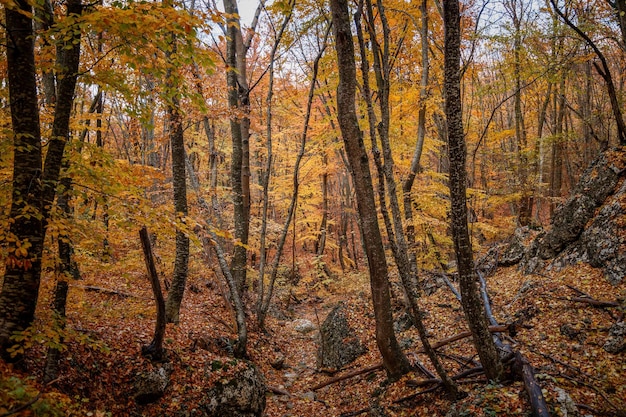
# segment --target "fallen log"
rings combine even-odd
[[[518,351],[515,354],[515,360],[513,366],[515,371],[523,380],[526,391],[528,395],[533,417],[550,417],[547,405],[543,396],[541,388],[536,380],[533,368],[525,357]]]

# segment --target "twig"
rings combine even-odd
[[[340,414],[340,417],[352,417],[360,415],[370,411],[371,409],[371,407],[367,407],[356,411],[349,412]]]
[[[394,404],[398,404],[402,402],[411,400],[421,395],[428,393],[433,392],[443,385],[439,382],[438,384],[432,387],[422,391],[403,397],[400,398],[393,401]]]
[[[566,286],[578,294],[578,295],[586,297],[592,298],[590,295],[578,289],[577,288],[570,285],[566,284]]]

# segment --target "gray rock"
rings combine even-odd
[[[497,261],[498,265],[506,267],[518,264],[523,258],[527,250],[527,249],[523,242],[527,238],[529,230],[527,226],[523,228],[518,228],[510,239]]]
[[[616,286],[626,275],[626,245],[623,220],[625,213],[623,202],[626,191],[626,181],[618,188],[626,173],[619,162],[610,163],[609,159],[616,161],[623,157],[623,153],[610,158],[604,152],[583,174],[569,197],[555,212],[551,228],[535,238],[526,250],[521,263],[522,270],[526,273],[531,273],[545,267],[549,270],[556,269],[582,262],[587,262],[594,267],[603,268],[607,280]]]
[[[575,416],[579,416],[579,412],[574,401],[572,399],[570,395],[564,390],[558,387],[553,388],[557,394],[557,400],[560,406],[560,410],[561,410],[563,417]]]
[[[626,349],[626,343],[625,339],[626,335],[626,322],[622,321],[614,324],[611,328],[609,332],[609,336],[602,348],[607,352],[613,354],[618,354]]]
[[[320,343],[317,353],[317,364],[318,368],[322,368],[339,369],[355,360],[361,355],[366,352],[366,349],[358,338],[355,332],[349,325],[344,310],[345,308],[343,304],[338,304],[329,314],[322,325],[320,331]]]
[[[171,374],[174,369],[170,362],[157,365],[154,370],[139,373],[135,378],[134,383],[134,399],[139,404],[147,404],[155,401],[164,395],[166,388],[169,383]]]
[[[298,319],[293,322],[294,326],[294,330],[295,330],[300,333],[305,334],[309,333],[315,330],[316,330],[316,326],[309,320],[305,319]]]
[[[250,362],[246,362],[247,367],[229,380],[225,381],[220,380],[211,388],[206,393],[206,399],[200,406],[206,417],[262,417],[266,404],[266,386],[264,377],[255,365]]]

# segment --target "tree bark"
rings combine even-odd
[[[165,359],[165,350],[163,347],[163,343],[166,327],[166,314],[165,303],[156,269],[149,235],[145,226],[140,229],[139,234],[144,254],[144,258],[155,300],[157,309],[156,315],[155,330],[153,339],[149,345],[142,346],[142,355],[148,357],[153,360],[158,362]]]
[[[448,151],[450,162],[449,184],[451,200],[451,225],[459,275],[463,309],[477,350],[487,377],[492,380],[498,380],[503,372],[502,364],[488,328],[487,320],[477,284],[477,277],[474,270],[472,249],[468,230],[466,196],[466,149],[462,121],[462,110],[460,88],[460,13],[458,0],[447,0],[443,3],[445,40],[444,47],[444,83],[445,111],[448,129]]]
[[[167,322],[178,323],[180,310],[188,274],[189,248],[189,239],[182,227],[188,214],[186,185],[185,150],[183,128],[179,105],[179,94],[173,81],[172,70],[168,70],[167,81],[167,96],[171,96],[167,105],[168,125],[171,146],[174,200],[175,213],[177,219],[175,261],[171,285],[165,306]],[[176,54],[176,40],[173,36],[172,43],[172,54]],[[171,54],[167,53],[170,66],[174,64],[170,58]]]
[[[335,36],[339,75],[337,94],[338,119],[353,177],[357,199],[357,205],[362,227],[364,244],[368,260],[372,295],[376,325],[376,340],[383,359],[383,363],[390,379],[396,379],[410,370],[410,364],[400,348],[393,330],[388,273],[381,233],[378,224],[372,181],[367,154],[364,145],[362,133],[359,128],[355,107],[356,77],[355,58],[347,0],[330,0],[334,36]]]
[[[244,173],[249,182],[249,164],[247,174],[244,168],[245,154],[244,140],[247,144],[248,138],[249,119],[241,116],[240,112],[244,111],[249,93],[245,79],[245,67],[244,50],[238,15],[238,8],[235,0],[224,0],[224,8],[229,17],[227,21],[227,50],[226,55],[228,99],[230,113],[230,122],[232,149],[231,172],[231,181],[234,217],[234,229],[235,244],[230,269],[237,284],[237,289],[242,297],[245,288],[247,255],[246,245],[248,238],[249,218],[248,220],[249,211],[246,206],[249,202],[249,189],[244,180]],[[246,188],[248,193],[246,198]]]
[[[9,230],[16,240],[9,248],[10,255],[6,265],[2,291],[0,295],[0,355],[8,359],[6,349],[11,346],[10,336],[15,332],[24,330],[31,324],[37,303],[41,271],[41,265],[47,216],[54,199],[66,143],[69,136],[69,122],[72,109],[80,54],[80,32],[57,46],[57,59],[60,66],[60,73],[52,132],[42,173],[42,156],[34,54],[34,37],[30,6],[25,1],[17,1],[15,8],[5,8],[5,18],[7,35],[7,68],[14,143],[14,162],[12,202],[10,216],[13,220]],[[79,15],[83,9],[79,0],[68,0],[67,5],[67,15]]]

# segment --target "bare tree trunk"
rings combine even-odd
[[[157,308],[157,313],[155,325],[155,330],[153,338],[150,344],[142,346],[142,355],[148,357],[152,360],[158,362],[164,360],[166,355],[163,343],[166,327],[166,307],[154,261],[150,238],[146,227],[141,228],[139,234],[144,254],[144,258],[149,276]]]
[[[173,69],[168,69],[166,77],[166,91],[167,103],[166,110],[168,118],[168,131],[171,145],[174,204],[177,227],[176,232],[176,244],[174,269],[170,288],[165,306],[167,323],[179,323],[179,316],[188,274],[189,248],[189,239],[182,227],[188,212],[187,202],[184,135],[180,110],[180,99],[174,79]],[[177,53],[176,37],[171,34],[171,52],[166,53],[166,59],[172,66],[171,57]],[[171,7],[171,3],[166,0],[167,5]]]
[[[247,253],[246,246],[248,238],[249,220],[249,183],[246,187],[244,177],[245,173],[249,182],[249,163],[247,173],[245,167],[246,149],[243,142],[248,142],[248,136],[249,120],[239,115],[247,104],[246,99],[249,93],[245,79],[245,59],[242,55],[244,52],[237,5],[235,0],[224,0],[224,9],[228,16],[227,23],[227,51],[226,55],[228,99],[230,113],[230,121],[232,148],[231,175],[231,181],[236,241],[230,269],[235,280],[240,296],[244,293],[246,277]]]
[[[593,65],[605,82],[616,124],[617,136],[618,143],[622,146],[626,145],[626,125],[624,121],[621,108],[612,75],[608,64],[604,55],[592,39],[570,20],[560,9],[557,5],[555,0],[549,0],[554,10],[565,23],[568,26],[590,46],[598,58],[600,64],[594,61]],[[617,3],[620,14],[624,11],[623,7],[624,5],[622,0],[621,4]],[[620,21],[620,26],[622,29],[622,37],[624,38],[623,28],[621,18]]]
[[[330,0],[339,71],[339,82],[337,90],[338,119],[353,177],[356,191],[358,211],[360,216],[364,243],[369,265],[370,279],[376,325],[376,336],[378,347],[382,355],[385,368],[390,379],[396,379],[410,370],[410,364],[400,348],[393,330],[388,273],[382,238],[378,224],[371,173],[361,131],[358,124],[355,105],[356,79],[355,59],[347,0]]]
[[[269,81],[267,101],[267,146],[268,154],[263,181],[263,204],[260,252],[259,281],[257,307],[257,320],[260,328],[264,328],[266,314],[269,308],[280,261],[284,248],[290,224],[294,217],[299,187],[299,168],[305,149],[314,88],[317,80],[317,72],[319,60],[325,48],[325,44],[315,60],[311,87],[307,104],[307,109],[299,152],[294,167],[292,197],[288,212],[277,247],[268,285],[267,292],[265,290],[265,269],[267,261],[267,251],[265,246],[267,222],[267,214],[269,199],[268,192],[272,162],[272,103],[275,55],[283,34],[291,18],[295,3],[292,0],[290,12],[285,17],[281,26],[270,56]]]
[[[449,182],[451,201],[451,224],[458,269],[463,308],[474,342],[487,377],[492,380],[498,380],[502,375],[503,367],[488,327],[487,319],[477,283],[477,276],[474,270],[472,249],[468,230],[466,196],[466,149],[462,121],[462,104],[460,90],[460,13],[458,0],[446,0],[443,5],[443,14],[445,38],[444,51],[444,86],[445,108],[448,130],[448,150],[450,162],[450,177]]]
[[[416,176],[420,171],[420,163],[425,136],[426,128],[426,101],[428,96],[429,66],[428,19],[428,15],[427,0],[422,0],[420,5],[421,19],[421,28],[420,32],[421,42],[422,73],[420,83],[420,107],[418,113],[418,121],[417,140],[412,159],[409,173],[402,186],[403,192],[404,213],[406,222],[407,242],[410,247],[415,244],[415,232],[412,209],[413,205],[411,193]],[[414,251],[410,256],[415,257]]]

